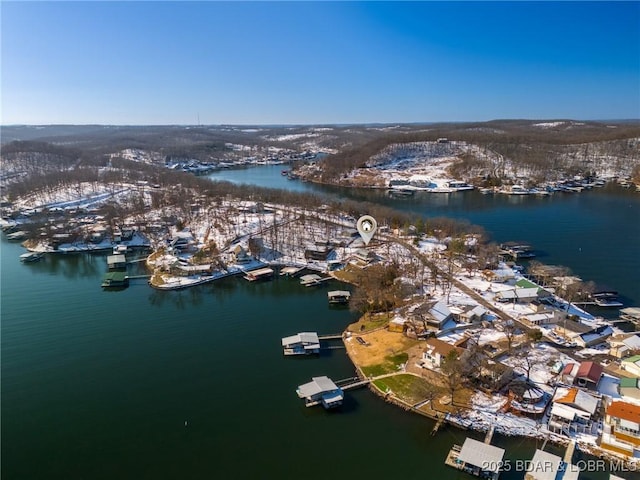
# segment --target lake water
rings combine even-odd
[[[349,393],[341,412],[326,412],[320,408],[305,408],[295,394],[295,387],[321,374],[337,379],[353,376],[354,370],[343,350],[333,350],[317,358],[283,358],[279,338],[305,330],[327,333],[339,332],[355,317],[347,310],[328,307],[325,289],[302,288],[295,279],[278,278],[271,282],[250,284],[237,277],[183,291],[161,292],[150,289],[144,280],[133,280],[128,290],[103,292],[99,285],[106,268],[105,255],[47,256],[43,262],[23,265],[17,259],[23,248],[4,239],[0,242],[2,417],[2,479],[80,479],[327,478],[472,479],[442,463],[452,443],[461,444],[469,432],[448,427],[432,438],[432,422],[389,405],[365,389]],[[528,240],[557,262],[579,269],[582,252],[562,256],[580,247],[587,251],[584,277],[608,282],[638,304],[637,266],[638,262],[637,223],[628,220],[638,213],[638,198],[614,191],[587,193],[565,199],[543,199],[539,205],[490,205],[474,210],[455,206],[455,202],[468,203],[467,199],[449,195],[452,204],[439,209],[429,203],[445,200],[425,198],[392,203],[412,211],[441,215],[449,210],[458,217],[487,218],[486,228],[499,238]],[[531,458],[538,443],[529,439],[495,436],[494,444],[506,448],[509,459]],[[266,176],[297,188],[316,188],[334,196],[347,194],[284,179],[276,169]],[[523,473],[510,471],[500,477],[509,480],[522,479]],[[536,231],[540,221],[547,216],[549,224],[546,233]],[[607,478],[603,471],[580,477],[597,480]],[[585,200],[593,197],[593,211],[582,212]],[[223,172],[220,176],[247,175],[247,170]],[[349,192],[353,195],[376,196],[379,192]],[[498,207],[508,217],[502,226]],[[634,266],[627,275],[627,262]]]

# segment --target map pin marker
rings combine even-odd
[[[377,222],[372,216],[368,215],[364,215],[359,218],[357,222],[357,229],[360,235],[364,241],[367,246],[373,237],[377,229]]]

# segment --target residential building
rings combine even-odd
[[[465,350],[436,338],[429,338],[426,342],[426,347],[423,352],[422,361],[423,368],[435,369],[441,367],[444,359],[453,351],[457,352],[458,356],[461,357]]]
[[[631,457],[640,456],[640,406],[622,401],[614,401],[606,408],[604,428],[601,440],[601,447]]]
[[[634,356],[621,360],[621,369],[624,370],[630,374],[635,376],[640,377],[640,355],[634,355]]]
[[[621,377],[619,385],[619,391],[620,395],[624,398],[631,398],[640,400],[640,379],[636,378],[631,378]]]
[[[569,388],[559,387],[556,391],[552,401],[553,402],[549,418],[548,426],[551,431],[568,435],[577,432],[590,432],[592,427],[592,419],[596,414],[600,403],[598,398],[576,387]]]

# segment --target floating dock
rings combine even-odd
[[[262,268],[246,272],[243,278],[249,281],[254,281],[267,279],[272,277],[274,270],[270,268]]]
[[[344,398],[343,389],[339,387],[329,378],[325,376],[313,377],[311,382],[299,386],[296,391],[299,397],[305,400],[305,406],[309,407],[322,404],[325,409],[329,409],[337,407],[341,405]]]
[[[349,302],[351,294],[349,291],[335,290],[337,291],[330,291],[327,293],[328,299],[329,304],[346,304]]]
[[[104,275],[103,280],[101,286],[104,288],[123,288],[129,286],[129,278],[125,272],[117,271],[112,271],[114,272],[109,272]]]
[[[288,276],[293,277],[295,276],[305,269],[305,267],[288,266],[281,269],[279,275],[282,276]]]
[[[471,438],[466,438],[462,447],[458,445],[454,445],[445,459],[445,464],[452,467],[478,477],[494,480],[498,480],[503,462],[505,450],[476,440]]]
[[[331,279],[333,277],[327,277],[323,278],[316,274],[309,274],[307,275],[303,275],[300,279],[300,284],[308,287],[313,286],[319,285],[323,282]]]
[[[282,338],[281,342],[283,349],[283,353],[285,356],[294,355],[304,355],[319,354],[320,350],[320,346],[318,334],[315,332],[302,332],[295,335]]]

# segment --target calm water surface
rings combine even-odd
[[[355,371],[343,351],[335,349],[315,359],[283,358],[279,338],[304,330],[328,333],[339,332],[355,318],[346,310],[328,308],[325,289],[306,289],[290,278],[252,285],[238,278],[182,291],[160,292],[150,289],[143,280],[134,280],[127,290],[104,293],[99,285],[106,268],[105,255],[50,256],[40,263],[24,265],[17,260],[22,248],[3,239],[0,244],[2,392],[2,479],[115,479],[290,478],[351,478],[464,479],[473,478],[444,466],[443,461],[452,443],[462,443],[469,433],[449,427],[431,438],[432,422],[386,404],[366,390],[349,392],[342,412],[305,408],[295,394],[295,387],[320,374],[338,379],[352,376]],[[591,193],[532,206],[488,205],[477,210],[463,207],[430,205],[444,200],[427,198],[393,203],[409,210],[436,215],[450,214],[476,222],[485,215],[485,227],[499,239],[529,240],[556,263],[585,268],[584,277],[609,283],[639,304],[638,285],[638,234],[637,219],[638,198],[607,191],[594,197],[588,211],[580,213]],[[531,458],[536,441],[496,436],[493,443],[506,448],[509,459]],[[280,167],[265,167],[265,178],[302,188],[319,188],[280,177]],[[501,478],[511,480],[523,478],[522,472],[507,472]],[[604,473],[580,476],[596,480],[607,478]],[[350,193],[375,197],[378,192]],[[509,217],[503,226],[498,220],[501,215]],[[345,193],[324,189],[330,196]]]

